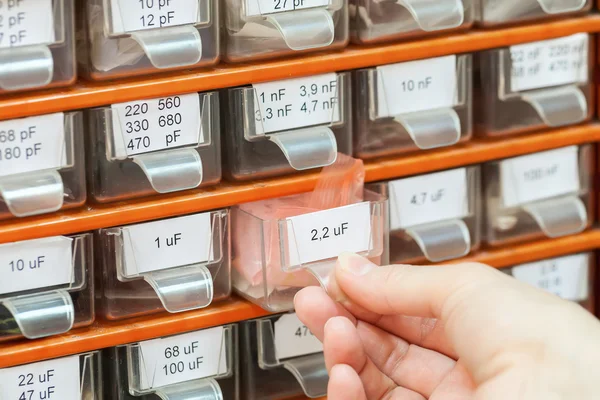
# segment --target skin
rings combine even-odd
[[[326,365],[329,373],[328,400],[590,400],[600,398],[600,323],[579,305],[569,302],[520,282],[486,265],[473,263],[442,266],[420,267],[401,265],[378,267],[358,255],[344,253],[339,258],[326,290],[318,287],[307,287],[296,294],[295,305],[298,318],[323,342]]]

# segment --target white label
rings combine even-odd
[[[11,243],[0,245],[0,294],[12,293],[42,288],[70,284],[73,278],[72,239],[67,237],[52,237],[40,239]]]
[[[453,107],[457,100],[457,78],[456,55],[382,66],[377,67],[377,116],[381,118],[419,111]]]
[[[255,91],[255,119],[257,123],[257,131],[265,133],[280,131],[315,125],[328,124],[339,120],[338,87],[337,75],[333,73],[321,75],[257,84],[252,85]],[[262,130],[259,128],[262,123]]]
[[[124,158],[128,156],[184,146],[193,145],[204,142],[201,124],[199,96],[196,92],[186,95],[116,104],[111,106],[112,110],[114,153],[117,158]]]
[[[504,207],[512,207],[536,201],[566,194],[578,192],[580,187],[578,163],[578,149],[575,145],[574,146],[542,152],[501,161],[500,166],[500,172],[502,195]]]
[[[370,204],[366,202],[356,204],[307,214],[288,218],[288,227],[287,231],[289,244],[289,252],[290,264],[294,266],[301,265],[317,261],[336,257],[344,251],[358,253],[370,250],[371,226]]]
[[[512,269],[512,275],[519,280],[552,293],[564,299],[574,301],[583,301],[588,298],[589,282],[588,278],[589,260],[587,254],[579,254],[520,265]]]
[[[557,39],[512,46],[510,48],[512,62],[511,79],[511,91],[519,91],[588,81],[588,34],[582,33]]]
[[[227,360],[226,343],[224,339],[224,328],[220,326],[210,329],[169,337],[150,340],[139,343],[141,356],[139,361],[141,365],[141,383],[142,389],[156,388],[186,381],[219,375],[227,372]]]
[[[0,398],[4,400],[37,400],[41,399],[58,400],[81,400],[80,385],[79,356],[73,356],[44,361],[0,370]]]
[[[64,117],[63,113],[45,115],[4,121],[0,122],[0,176],[4,176],[48,169],[59,169],[65,166],[67,161]]]
[[[282,315],[274,324],[275,350],[277,359],[281,360],[321,352],[323,351],[323,345],[299,319],[295,313]]]
[[[53,4],[53,0],[6,0],[0,2],[0,48],[4,48],[55,43],[55,34]]]
[[[423,224],[452,219],[460,219],[468,214],[468,200],[467,173],[466,168],[453,170],[413,177],[390,182],[390,229],[395,230]]]
[[[114,34],[189,24],[195,24],[200,21],[199,14],[199,0],[111,0],[112,29]]]
[[[246,0],[246,16],[255,16],[303,9],[318,7],[325,7],[330,4],[330,0]]]
[[[212,228],[210,212],[196,215],[187,216],[123,227],[123,235],[125,258],[125,271],[128,276],[133,276],[143,273],[208,261],[212,258]]]

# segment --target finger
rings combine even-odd
[[[470,375],[462,363],[459,361],[453,370],[448,374],[434,391],[428,400],[472,400],[475,395],[475,385]]]
[[[427,318],[400,316],[384,316],[367,310],[346,300],[342,305],[333,301],[321,287],[307,287],[298,292],[294,300],[295,308],[299,319],[322,341],[323,326],[331,317],[342,316],[349,318],[356,326],[356,318],[375,325],[414,344],[444,353],[450,357],[456,358],[456,354],[446,337],[442,323],[438,320]]]
[[[356,320],[353,315],[349,312],[341,305],[331,299],[321,287],[312,286],[303,289],[297,293],[294,299],[294,306],[297,316],[320,341],[323,342],[324,334],[324,327],[329,319],[338,316],[346,317],[356,324]]]
[[[343,364],[338,364],[333,366],[329,374],[328,391],[327,389],[328,395],[327,396],[328,400],[346,400],[350,399],[363,400],[367,400],[366,394],[363,387],[362,381],[356,371],[350,366]]]
[[[386,376],[377,368],[366,354],[356,328],[351,321],[343,317],[336,317],[329,320],[325,326],[324,351],[326,366],[330,372],[334,365],[343,364],[348,365],[356,371],[362,382],[366,395],[368,399],[379,399],[392,390],[396,386],[391,379]]]
[[[422,395],[418,393],[402,387],[397,387],[391,391],[385,398],[387,400],[427,400]]]
[[[413,345],[379,328],[364,322],[359,322],[357,328],[358,332],[366,353],[378,369],[393,380],[396,385],[415,391],[428,398],[450,373],[454,369],[456,362],[445,355]]]

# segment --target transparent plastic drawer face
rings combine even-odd
[[[86,197],[84,162],[84,136],[81,112],[70,113],[58,113],[4,121],[0,121],[0,219],[31,216],[84,205]]]
[[[470,27],[473,22],[474,8],[472,4],[473,0],[350,0],[349,10],[351,25],[351,35],[353,42],[362,43],[372,43],[413,38],[434,34],[441,34]]]
[[[3,23],[0,29],[0,92],[36,89],[44,87],[64,86],[73,83],[76,77],[76,69],[74,36],[74,0],[33,0],[29,1],[15,0],[5,2],[4,6],[0,8],[0,13]]]
[[[593,0],[475,0],[477,3],[477,18],[478,24],[485,26],[492,26],[500,24],[509,24],[519,22],[556,18],[563,18],[587,12],[592,8]]]
[[[554,294],[566,300],[577,302],[585,308],[591,311],[593,304],[593,298],[591,294],[593,290],[592,272],[594,255],[591,253],[582,253],[524,264],[508,269],[508,272],[517,279],[526,283]]]
[[[438,262],[459,258],[478,248],[480,241],[481,208],[480,203],[480,167],[468,167],[374,184],[369,187],[389,197],[390,207],[390,262],[395,263],[412,263],[425,261]]]
[[[471,55],[451,56],[442,57],[382,66],[375,68],[359,70],[354,73],[354,131],[354,153],[361,158],[370,158],[407,152],[450,146],[470,138],[472,130],[471,99],[472,86],[471,69]]]
[[[104,350],[104,363],[109,367],[105,379],[105,390],[109,399],[116,400],[177,400],[192,399],[215,400],[237,400],[239,396],[237,385],[238,374],[237,325],[226,325],[207,329],[120,346]]]
[[[241,391],[246,394],[246,399],[251,400],[299,398],[305,396],[312,398],[325,396],[327,391],[328,375],[324,360],[323,345],[298,318],[294,312],[250,321],[245,321],[240,324],[241,334],[240,358],[241,372]]]
[[[388,258],[387,231],[387,198],[376,193],[365,191],[365,201],[346,206],[319,211],[314,211],[304,206],[281,208],[282,213],[288,210],[294,215],[286,218],[276,218],[271,216],[278,212],[262,202],[250,203],[232,208],[233,256],[232,280],[236,291],[249,300],[270,311],[288,311],[293,309],[293,297],[302,287],[322,284],[326,289],[329,275],[340,253],[348,251],[363,255],[378,264],[385,263]]]
[[[70,237],[59,236],[4,244],[0,245],[0,261],[5,267],[0,275],[0,341],[16,338],[23,336],[29,339],[34,339],[64,333],[74,328],[91,324],[94,318],[92,234],[81,234]]]
[[[102,285],[104,315],[110,319],[118,319],[167,310],[172,313],[207,307],[215,301],[228,297],[231,291],[230,268],[230,251],[229,210],[219,210],[209,212],[121,227],[100,230],[98,251],[103,259]]]
[[[195,93],[112,105],[87,111],[89,131],[92,139],[88,142],[88,171],[90,192],[96,202],[115,201],[161,193],[167,193],[217,184],[221,179],[221,158],[219,112],[219,97],[217,92]]]
[[[504,135],[577,124],[590,119],[592,114],[591,98],[592,87],[590,75],[593,70],[593,57],[589,57],[591,37],[587,34],[582,33],[562,38],[513,46],[509,48],[490,50],[478,54],[478,68],[476,68],[475,101],[476,131],[483,135]]]
[[[224,42],[223,56],[229,62],[237,62],[278,57],[286,55],[343,48],[347,45],[349,37],[348,24],[348,0],[223,0],[224,24],[222,35]]]
[[[218,0],[145,0],[141,1],[119,0],[90,0],[82,4],[79,17],[85,30],[81,35],[87,39],[79,42],[80,59],[85,61],[87,72],[91,78],[100,80],[132,75],[147,74],[170,70],[185,69],[214,65],[219,59],[218,16]]]
[[[518,157],[490,163],[484,165],[484,178],[487,222],[486,239],[489,244],[498,245],[509,242],[548,237],[552,238],[579,233],[588,227],[591,222],[588,217],[591,204],[591,173],[593,166],[593,149],[591,145],[585,145],[580,147],[572,146]]]
[[[85,353],[7,368],[0,369],[0,399],[49,399],[72,400],[103,400],[101,355],[97,350],[92,352]]]
[[[245,180],[275,176],[327,166],[334,163],[338,153],[352,154],[351,103],[350,77],[348,73],[330,73],[316,76],[256,84],[251,87],[228,89],[225,93],[223,114],[225,137],[227,174],[231,179]]]

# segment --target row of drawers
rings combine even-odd
[[[193,395],[204,399],[247,400],[272,400],[293,398],[301,396],[318,397],[325,396],[328,378],[322,351],[322,345],[299,320],[293,312],[188,333],[119,346],[98,351],[4,369],[0,369],[1,395],[17,399],[23,393],[32,398],[69,400],[92,399],[131,400],[135,399],[154,400]],[[593,300],[591,278],[594,262],[594,254],[582,253],[532,263],[502,270],[518,279],[576,302],[589,309]]]
[[[425,35],[469,28],[477,20],[485,26],[561,17],[590,11],[592,0],[573,0],[558,2],[547,0],[530,0],[508,3],[495,0],[442,0],[433,3],[408,0],[397,2],[392,1],[344,0],[195,0],[177,1],[145,0],[137,2],[125,0],[91,0],[75,4],[75,0],[9,0],[0,10],[0,15],[6,22],[0,26],[0,91],[13,91],[67,85],[75,82],[78,62],[84,75],[89,78],[103,80],[164,71],[214,66],[221,57],[232,63],[346,47],[350,39],[359,43],[369,43],[417,38]]]
[[[237,205],[231,208],[124,226],[103,228],[93,234],[84,233],[68,237],[52,237],[0,245],[0,260],[7,266],[0,284],[0,299],[7,322],[0,333],[5,340],[22,335],[31,338],[48,336],[92,323],[97,305],[103,318],[114,320],[164,311],[177,312],[206,307],[216,301],[229,297],[232,287],[242,296],[268,310],[278,312],[291,310],[294,295],[301,287],[319,284],[318,278],[329,274],[340,252],[351,251],[366,256],[378,264],[439,262],[462,257],[479,248],[482,243],[492,246],[579,233],[592,224],[592,186],[593,146],[568,147],[485,164],[367,185],[349,183],[361,179],[360,161],[351,176],[345,176],[342,181],[330,180],[316,192]]]
[[[333,164],[339,152],[364,159],[394,156],[453,145],[470,140],[474,136],[503,136],[575,124],[589,120],[593,112],[591,74],[590,35],[579,34],[555,40],[492,50],[473,55],[454,55],[349,72],[332,73],[295,79],[255,84],[251,86],[122,103],[81,111],[43,115],[0,122],[0,219],[41,214],[84,205],[88,195],[91,201],[104,203],[217,185],[223,177],[233,180],[251,180],[291,174]]]

